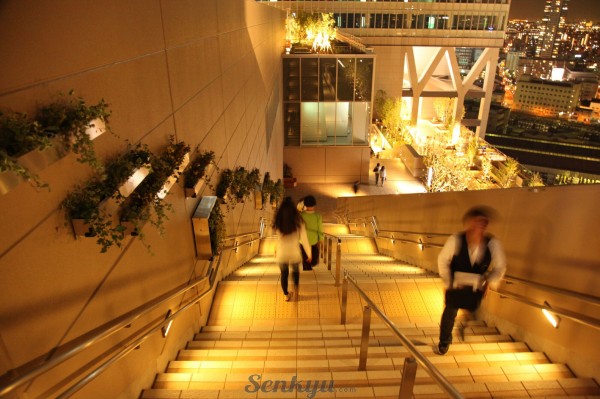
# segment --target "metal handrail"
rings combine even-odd
[[[345,269],[344,274],[344,281],[349,281],[354,287],[369,306],[394,333],[417,361],[434,380],[450,397],[459,399],[464,397],[460,393],[440,372],[414,345],[379,308],[359,286],[351,275]]]
[[[540,309],[544,309],[557,315],[588,326],[593,328],[600,329],[600,320],[598,319],[565,309],[552,306],[551,309],[548,305],[536,303],[521,295],[515,294],[505,290],[499,289],[491,289],[489,290],[503,297],[509,298],[530,306]]]
[[[191,307],[206,297],[214,289],[214,280],[211,280],[210,285],[203,293],[197,295],[188,301],[188,303],[157,324],[146,329],[140,337],[126,345],[122,349],[96,368],[58,397],[59,398],[67,398],[78,391],[103,372],[114,363],[124,357],[142,343],[154,333],[160,330],[173,321]],[[222,251],[235,249],[244,245],[260,240],[260,238],[247,241],[241,244],[233,245],[223,248]],[[218,271],[222,257],[219,255],[215,271]],[[246,233],[238,237],[255,235],[259,233]]]
[[[10,370],[0,378],[0,397],[10,392],[73,357],[89,347],[130,326],[133,322],[174,298],[183,295],[200,284],[208,280],[212,289],[214,278],[210,278],[210,274],[214,275],[213,264],[215,260],[214,258],[209,262],[208,274],[178,287],[98,327],[79,337],[74,339],[59,347],[23,365],[16,369]],[[261,239],[260,238],[223,248],[222,251],[230,250]],[[50,358],[40,365],[40,359]],[[220,256],[218,256],[217,268],[220,263]],[[172,317],[179,314],[177,311]],[[249,234],[259,234],[255,232]]]
[[[600,298],[592,295],[584,294],[569,290],[559,288],[551,286],[522,279],[517,277],[505,275],[503,279],[505,281],[509,284],[520,284],[525,285],[544,291],[556,294],[572,297],[581,300],[590,304],[600,306]]]
[[[440,233],[424,232],[408,231],[386,230],[380,230],[380,233],[398,234],[402,234],[419,235],[429,237],[448,237],[452,235],[453,234],[445,233]]]

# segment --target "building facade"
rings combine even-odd
[[[541,116],[567,116],[575,111],[577,106],[581,91],[581,83],[561,82],[552,81],[537,79],[526,74],[517,84],[517,88],[514,96],[513,109],[522,111]]]
[[[568,11],[568,7],[570,0],[546,0],[545,4],[543,21],[540,32],[540,39],[536,51],[536,55],[541,58],[559,58],[560,42],[565,25],[565,21]]]
[[[468,1],[432,1],[428,2],[414,1],[325,1],[307,0],[289,1],[257,0],[292,13],[332,13],[337,27],[344,35],[358,38],[365,46],[372,48],[377,57],[377,66],[375,70],[373,93],[383,89],[388,96],[403,97],[408,105],[411,124],[416,125],[419,119],[427,119],[434,116],[434,98],[445,97],[457,98],[454,114],[459,117],[463,114],[464,100],[472,96],[482,98],[478,117],[480,121],[478,131],[480,136],[484,137],[499,51],[503,45],[510,4],[509,0],[485,0],[475,3]],[[483,84],[478,87],[473,83],[483,78]]]

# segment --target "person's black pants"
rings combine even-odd
[[[281,273],[281,286],[284,294],[286,295],[289,293],[288,290],[289,268],[291,264],[292,272],[292,278],[295,286],[298,286],[299,282],[299,263],[293,263],[289,264],[279,264],[280,269]]]
[[[467,289],[447,290],[445,296],[445,305],[440,324],[440,331],[439,342],[443,345],[449,345],[452,341],[452,333],[456,317],[459,309],[466,309],[473,313],[478,309],[484,293],[480,291],[473,292],[471,288]]]
[[[312,257],[311,262],[308,262],[308,258],[307,255],[302,246],[300,246],[302,254],[303,264],[303,270],[312,270],[312,267],[318,265],[319,261],[320,249],[320,244],[318,241],[317,243],[311,246],[311,255]]]

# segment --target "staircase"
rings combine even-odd
[[[408,352],[382,323],[373,314],[366,371],[357,371],[363,304],[358,294],[349,289],[347,325],[340,325],[340,295],[331,272],[322,264],[309,272],[301,272],[298,302],[285,302],[279,283],[279,269],[268,255],[254,259],[219,284],[207,324],[155,380],[153,386],[142,393],[143,399],[188,398],[397,398],[404,360]],[[463,395],[468,398],[573,396],[582,397],[600,395],[600,389],[594,379],[576,378],[565,364],[552,364],[543,353],[530,351],[525,343],[517,342],[481,321],[468,321],[465,315],[459,314],[453,344],[446,356],[435,355],[433,348],[437,342],[443,299],[442,282],[437,276],[418,268],[399,263],[389,258],[374,254],[362,255],[344,254],[342,263],[372,299],[399,328]],[[447,397],[423,369],[418,367],[414,398],[442,398]]]

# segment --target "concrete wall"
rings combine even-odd
[[[489,231],[502,241],[508,258],[508,275],[555,287],[598,297],[600,282],[600,247],[598,239],[600,216],[598,211],[599,185],[567,186],[530,189],[525,188],[486,190],[469,192],[338,198],[338,209],[346,211],[349,218],[376,216],[380,230],[407,231],[427,233],[452,233],[462,228],[461,219],[464,212],[473,205],[483,204],[496,208],[500,218],[490,224]],[[502,331],[527,342],[533,350],[546,352],[553,361],[566,363],[579,375],[600,378],[600,346],[591,343],[600,341],[600,331],[563,318],[558,330],[547,323],[540,310],[491,294],[484,303],[490,321],[497,323]],[[390,239],[377,239],[380,251],[411,263],[437,272],[437,255],[440,248],[428,247],[422,250],[415,244],[401,244],[398,239],[393,247]],[[547,294],[533,288],[506,286],[511,291],[527,297],[538,303],[548,302],[552,305],[600,319],[600,308],[557,295]],[[416,241],[420,238],[426,243],[444,243],[446,237],[430,238],[425,234],[405,236],[397,234],[395,238],[404,238]]]
[[[364,182],[368,182],[370,151],[370,147],[318,146],[313,147],[304,146],[300,147],[284,147],[284,162],[292,168],[292,173],[299,183],[351,183],[358,180]]]
[[[279,122],[268,135],[268,101],[281,86],[280,60],[285,12],[246,0],[169,0],[29,1],[5,0],[0,5],[0,108],[32,114],[37,106],[48,102],[56,93],[72,90],[92,105],[103,97],[112,109],[111,127],[115,135],[105,134],[96,140],[96,150],[102,159],[124,150],[124,140],[144,143],[157,152],[171,134],[193,146],[215,151],[220,168],[231,168],[239,165],[271,172],[272,178],[281,178],[283,138]],[[186,199],[180,182],[172,189],[167,199],[173,206],[163,238],[148,224],[143,231],[153,254],[136,238],[127,238],[123,249],[113,248],[101,255],[94,239],[75,239],[58,206],[69,190],[92,172],[70,155],[44,170],[40,177],[51,185],[51,191],[33,189],[26,182],[0,198],[0,361],[1,375],[197,276],[207,265],[196,261],[190,218],[200,199]],[[210,298],[176,322],[167,340],[157,334],[76,395],[82,398],[138,398],[141,389],[149,387],[157,371],[163,371],[166,363],[206,319]],[[164,318],[166,307],[141,320],[125,331],[28,386],[18,397],[53,397],[53,385],[86,362],[152,320]],[[255,211],[253,202],[246,201],[226,216],[228,236],[258,230],[258,218],[269,211]],[[224,260],[227,271],[243,260],[240,254]],[[180,297],[168,305],[177,310]]]

